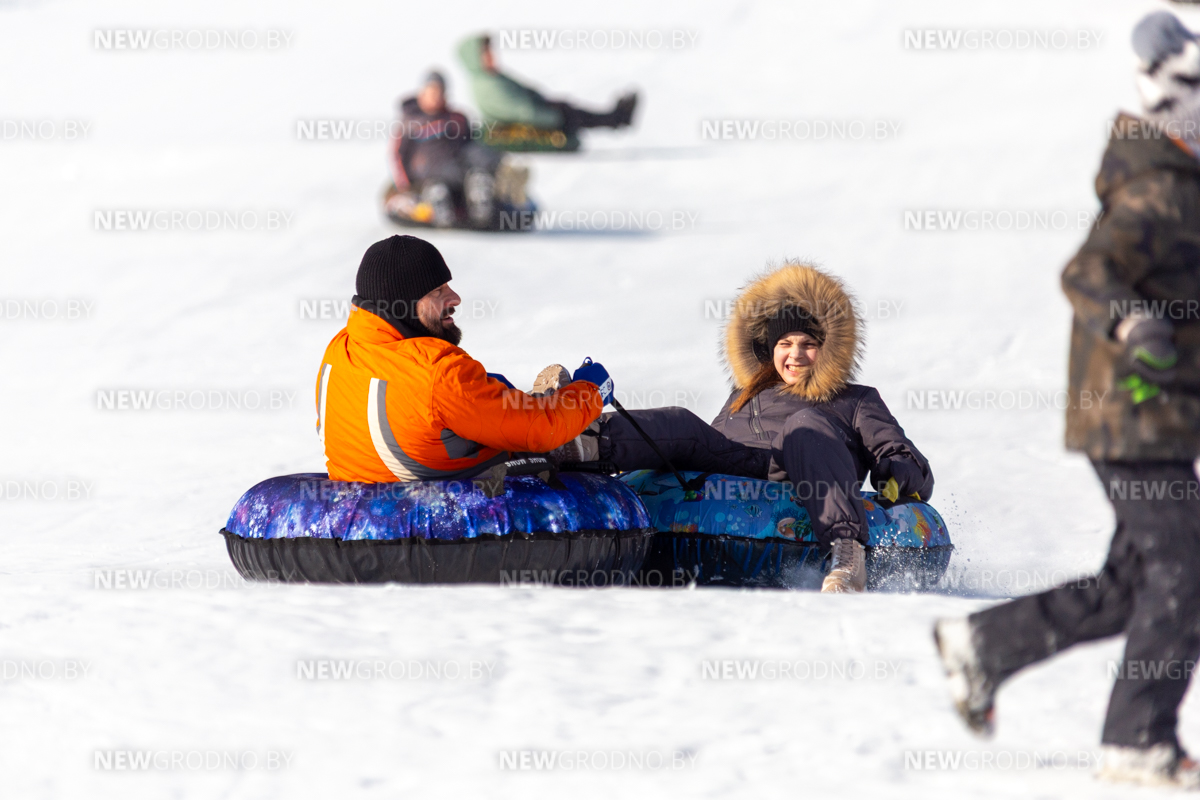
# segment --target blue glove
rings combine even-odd
[[[610,404],[613,398],[614,384],[606,369],[601,365],[592,361],[590,357],[585,359],[583,363],[575,372],[572,377],[572,381],[586,381],[592,383],[598,387],[604,405]]]
[[[497,373],[486,373],[488,377],[492,378],[500,382],[510,389],[515,389],[515,387],[504,375]]]

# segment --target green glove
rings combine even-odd
[[[1156,384],[1146,381],[1139,375],[1135,373],[1127,377],[1118,383],[1118,388],[1131,392],[1131,397],[1135,405],[1142,403],[1160,394],[1162,389]]]

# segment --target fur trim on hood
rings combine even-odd
[[[798,384],[786,386],[783,391],[816,402],[827,402],[857,375],[863,344],[863,333],[856,301],[839,279],[808,264],[789,262],[755,280],[744,289],[736,302],[732,317],[725,328],[724,359],[737,389],[743,389],[751,385],[764,365],[755,355],[755,339],[762,345],[767,335],[768,322],[784,308],[790,306],[801,308],[818,322],[825,336],[817,362]],[[773,348],[774,341],[765,345]]]

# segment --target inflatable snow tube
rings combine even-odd
[[[483,144],[496,149],[512,152],[576,152],[582,143],[576,134],[557,129],[543,129],[520,123],[490,122],[483,127]]]
[[[298,474],[267,479],[247,491],[233,508],[223,533],[234,566],[244,578],[269,581],[335,583],[481,583],[604,586],[629,584],[636,576],[654,535],[643,505],[628,487],[607,475],[563,473],[550,485],[535,475],[509,475],[493,481],[460,481],[376,484],[329,481],[325,474]]]
[[[491,219],[484,222],[474,222],[469,219],[465,208],[457,208],[454,223],[445,227],[452,229],[469,230],[481,232],[530,232],[534,230],[533,221],[538,208],[530,199],[519,205],[497,199]],[[392,222],[402,227],[434,229],[438,227],[434,219],[435,213],[433,207],[411,191],[401,192],[390,182],[386,187],[381,200],[385,216]]]
[[[673,474],[644,470],[623,474],[620,479],[639,495],[657,532],[642,571],[674,586],[686,581],[704,585],[780,587],[793,586],[806,567],[816,571],[825,568],[806,509],[782,484],[719,474],[683,473],[691,490],[685,493]],[[941,515],[929,504],[914,501],[890,505],[880,504],[875,494],[863,493],[870,535],[866,556],[869,588],[928,589],[938,582],[947,568],[954,547]]]

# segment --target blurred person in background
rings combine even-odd
[[[567,102],[547,99],[540,92],[521,83],[498,69],[489,35],[477,35],[462,41],[458,51],[459,57],[470,77],[475,103],[486,122],[523,124],[534,128],[558,130],[572,137],[579,129],[603,127],[623,128],[631,126],[638,99],[635,91],[621,96],[610,110],[601,112],[590,111]]]
[[[475,141],[470,123],[464,114],[449,107],[446,98],[446,80],[439,71],[430,71],[425,76],[418,92],[400,102],[400,122],[391,141],[391,167],[394,187],[385,199],[390,211],[407,211],[407,215],[437,227],[451,227],[464,224],[482,228],[495,227],[496,199],[514,200],[513,206],[523,205],[528,169],[511,166],[504,161],[504,154]],[[421,219],[415,207],[418,203],[427,209],[428,219]]]

